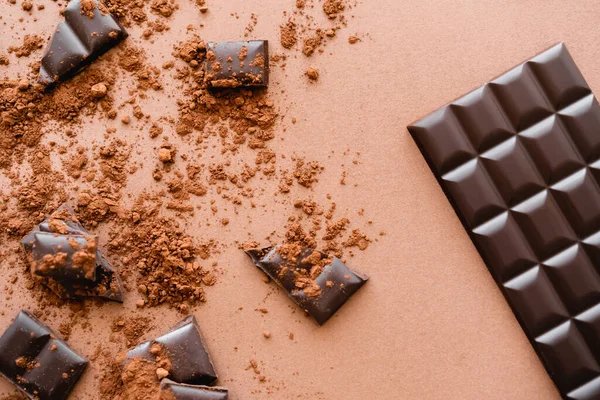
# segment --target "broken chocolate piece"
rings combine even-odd
[[[465,96],[454,101],[408,127],[425,158],[537,353],[564,399],[600,399],[600,194],[600,106],[564,44],[558,44],[509,71]]]
[[[71,0],[64,12],[65,21],[59,24],[43,57],[41,63],[39,83],[47,85],[66,79],[76,74],[96,59],[127,37],[127,33],[118,21],[99,0],[95,0],[95,7],[90,10],[82,10],[81,0]]]
[[[259,87],[268,87],[269,66],[268,41],[258,40],[257,41],[241,42],[224,42],[216,43],[212,42],[208,43],[208,47],[205,80],[209,87],[216,88]]]
[[[87,366],[88,361],[78,355],[62,340],[52,331],[36,318],[27,312],[21,311],[0,339],[0,373],[27,395],[31,400],[63,400],[67,398],[70,392]]]
[[[73,211],[68,205],[63,205],[20,241],[26,254],[30,256],[32,263],[32,272],[48,287],[56,293],[59,297],[67,299],[82,297],[101,297],[112,301],[123,302],[123,291],[120,277],[100,251],[96,249],[94,257],[88,253],[78,255],[76,265],[84,261],[89,263],[91,259],[95,259],[93,273],[87,268],[82,280],[67,256],[78,254],[72,247],[74,238],[77,238],[77,242],[89,246],[91,238],[97,239],[83,228],[75,216]],[[62,258],[60,249],[54,256],[51,251],[57,244],[62,246],[62,251],[67,251],[66,262],[56,265],[57,255]],[[56,268],[48,273],[40,270],[40,263],[44,260],[47,256],[46,263],[50,262]],[[86,279],[92,275],[94,279]],[[42,263],[42,267],[46,264]]]
[[[318,323],[322,325],[335,314],[354,293],[369,279],[367,276],[356,273],[349,269],[341,260],[336,257],[329,258],[324,254],[309,248],[304,248],[292,257],[286,259],[280,254],[281,246],[263,248],[246,251],[256,266],[264,272],[287,292],[288,296],[301,307]]]
[[[194,315],[188,317],[175,326],[170,332],[152,341],[142,343],[127,353],[127,361],[137,358],[155,361],[156,355],[152,350],[153,346],[158,344],[160,349],[171,363],[168,377],[179,383],[206,385],[213,383],[217,378],[214,368]]]
[[[161,393],[160,400],[228,400],[228,391],[226,388],[218,387],[213,387],[197,385],[189,385],[177,383],[167,379],[163,379],[161,382],[160,389]]]
[[[97,238],[92,235],[61,235],[50,233],[39,232],[34,234],[34,238],[32,248],[32,258],[33,260],[31,264],[32,272],[40,276],[52,278],[59,281],[64,280],[80,281],[82,280],[94,282],[96,277]]]

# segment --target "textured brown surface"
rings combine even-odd
[[[208,302],[194,309],[223,386],[230,387],[231,399],[367,399],[558,399],[558,394],[405,128],[410,123],[557,42],[564,41],[594,92],[600,93],[600,30],[600,4],[596,1],[526,1],[381,0],[357,5],[350,14],[355,16],[333,42],[309,60],[295,52],[289,55],[286,70],[273,70],[271,92],[284,118],[273,146],[281,151],[307,154],[327,167],[313,193],[317,200],[331,192],[339,209],[352,211],[365,207],[365,218],[374,220],[373,236],[380,230],[388,232],[367,251],[346,260],[349,266],[370,275],[372,280],[322,328],[293,309],[284,294],[263,283],[261,276],[241,252],[231,245],[219,255],[220,274],[217,286],[206,288]],[[277,53],[283,11],[293,8],[293,0],[210,1],[208,14],[201,14],[189,1],[180,1],[180,9],[172,16],[171,31],[155,37],[155,44],[139,41],[140,31],[133,28],[131,39],[155,53],[152,62],[159,66],[170,58],[172,46],[184,36],[187,24],[206,24],[199,32],[205,40],[239,40],[253,12],[259,17],[251,37],[271,40],[273,53]],[[258,240],[285,223],[290,207],[269,203],[270,196],[263,195],[257,202],[270,205],[229,215],[229,225],[212,224],[193,231],[196,237],[217,237],[222,243],[247,240],[249,230]],[[2,37],[0,55],[28,34],[48,36],[58,20],[54,2],[38,0],[47,6],[37,22],[17,5],[0,4]],[[90,327],[74,326],[68,344],[85,357],[93,354],[97,344],[109,337],[112,318],[135,311],[136,294],[130,292],[123,309],[115,303],[89,307]],[[20,308],[27,307],[31,295],[18,280],[17,294],[6,303],[6,276],[11,258],[0,260],[0,329],[4,329]],[[72,395],[72,399],[96,399],[98,368],[93,361]],[[162,307],[148,312],[159,317],[145,336],[152,338],[182,318],[175,312]],[[176,101],[153,95],[143,103],[145,112],[176,115]],[[136,193],[151,182],[152,162],[129,183],[124,193]],[[106,126],[87,123],[82,132],[89,141],[101,138]],[[32,59],[12,60],[0,73],[16,76]],[[307,85],[303,74],[310,65],[320,71],[319,83]],[[260,383],[248,365],[251,358],[270,382]],[[132,127],[119,128],[119,135],[145,136]],[[342,153],[361,151],[359,167]],[[0,395],[12,393],[9,383],[0,380]],[[341,164],[347,165],[346,186],[340,186]],[[63,319],[49,315],[46,322],[55,329]],[[357,34],[362,41],[350,46],[346,40],[349,34]],[[138,143],[138,151],[152,152],[153,144]],[[0,189],[6,194],[8,180],[0,173]],[[189,220],[189,227],[198,226],[202,213]],[[267,329],[273,335],[267,341],[261,333]],[[165,75],[166,94],[173,89]],[[9,28],[21,16],[25,21]],[[267,308],[265,315],[254,308]]]

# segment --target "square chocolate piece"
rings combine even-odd
[[[212,88],[262,87],[268,86],[269,72],[269,64],[268,41],[264,40],[257,40],[246,42],[222,42],[216,43],[212,42],[208,42],[207,58],[205,76],[205,80],[208,86]]]
[[[88,361],[78,355],[63,341],[58,339],[57,335],[36,318],[27,312],[21,311],[0,339],[0,373],[27,395],[31,400],[62,400],[66,399],[88,364]]]
[[[186,318],[178,324],[169,332],[155,340],[142,343],[127,353],[127,361],[137,358],[154,361],[156,355],[151,350],[154,345],[158,344],[171,363],[168,377],[174,381],[181,383],[197,385],[209,385],[218,379],[195,317],[193,315]]]
[[[228,400],[228,391],[226,388],[218,387],[213,387],[197,385],[192,385],[180,384],[164,378],[161,382],[160,389],[161,393],[160,400]]]
[[[600,399],[600,106],[564,44],[558,44],[409,126],[409,130],[536,351],[564,398],[576,400]]]
[[[341,260],[336,257],[329,258],[324,254],[309,248],[304,248],[290,259],[284,258],[280,252],[283,246],[275,246],[262,249],[246,250],[254,264],[285,290],[290,298],[307,312],[318,324],[322,325],[334,315],[356,291],[358,291],[369,278],[350,270]]]
[[[106,7],[100,0],[94,0],[82,6],[81,0],[71,0],[64,12],[65,21],[58,25],[41,61],[39,82],[48,85],[68,78],[76,74],[96,59],[127,37],[127,33],[115,17],[111,15]],[[88,9],[88,4],[94,5]]]

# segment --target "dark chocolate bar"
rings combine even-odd
[[[95,239],[80,223],[75,216],[73,211],[68,205],[63,205],[20,241],[25,252],[31,257],[32,265],[32,271],[40,280],[60,297],[68,299],[73,298],[95,296],[118,302],[123,302],[123,290],[120,278],[109,262],[100,251],[96,249],[93,273],[84,274],[83,279],[72,266],[68,256],[65,263],[60,263],[49,273],[40,272],[39,263],[45,256],[52,257],[58,253],[53,251],[55,242],[63,243],[76,238],[87,245],[91,237]],[[75,253],[70,245],[66,254],[72,257]],[[90,258],[90,254],[84,254],[80,257]],[[94,279],[87,279],[86,275],[92,277]],[[43,245],[40,246],[40,237]]]
[[[563,397],[576,400],[600,399],[600,106],[563,43],[559,44],[411,125],[409,130],[532,344]]]
[[[208,43],[207,59],[206,66],[205,80],[208,86],[214,88],[259,87],[268,86],[269,72],[269,64],[268,41],[257,40],[246,42],[222,42],[216,43],[212,42]]]
[[[322,325],[335,314],[355,292],[359,290],[369,277],[352,271],[339,259],[335,257],[329,258],[324,254],[309,248],[299,249],[300,251],[292,257],[285,259],[280,253],[281,246],[275,246],[262,249],[246,250],[254,264],[285,290],[290,298],[307,312],[318,324]]]
[[[66,399],[88,364],[87,360],[78,355],[62,340],[58,339],[57,335],[31,314],[21,311],[0,339],[0,373],[14,384],[32,400],[62,400]]]
[[[189,385],[177,383],[167,379],[162,379],[160,387],[161,394],[160,396],[160,400],[228,400],[228,391],[226,388],[218,387],[213,387],[197,385]]]
[[[152,341],[142,343],[127,353],[127,361],[137,358],[154,361],[156,356],[151,350],[152,346],[158,344],[170,362],[169,378],[179,383],[198,385],[207,385],[213,383],[217,378],[214,368],[196,320],[193,315],[186,318],[178,324],[168,333]]]
[[[60,23],[57,27],[49,45],[46,50],[41,62],[39,82],[47,85],[70,77],[76,74],[97,58],[112,48],[122,40],[127,37],[127,33],[118,21],[99,0],[94,0],[93,5],[90,9],[83,7],[80,0],[71,0],[64,12],[65,22]]]

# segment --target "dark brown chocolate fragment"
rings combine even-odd
[[[209,42],[208,45],[205,80],[209,87],[216,88],[259,87],[264,87],[268,86],[269,74],[269,62],[268,41],[258,40],[246,42],[218,42],[220,43]]]
[[[174,382],[168,379],[162,379],[160,389],[161,393],[160,400],[228,400],[228,391],[226,388],[218,387],[213,387],[197,385],[187,385]]]
[[[176,382],[195,385],[207,385],[212,383],[218,379],[195,317],[192,315],[182,321],[166,334],[154,340],[143,343],[131,350],[127,354],[127,360],[132,360],[136,358],[154,361],[157,354],[152,354],[151,349],[153,344],[158,344],[171,363],[168,377]]]
[[[94,282],[96,279],[97,238],[92,235],[85,235],[81,234],[71,235],[63,235],[41,232],[36,232],[34,236],[31,255],[33,260],[31,265],[32,273],[45,277],[52,278],[58,280],[65,280]]]
[[[564,44],[559,44],[516,67],[478,89],[436,111],[408,128],[485,262],[551,377],[564,398],[576,400],[600,398],[600,107]]]
[[[72,248],[73,240],[77,239],[80,244],[88,246],[91,236],[96,240],[79,222],[70,207],[63,205],[38,226],[21,241],[22,246],[26,254],[31,258],[32,266],[32,271],[40,280],[60,297],[67,299],[83,297],[99,297],[118,302],[123,302],[123,289],[119,275],[100,251],[96,249],[94,257],[88,253],[79,255],[79,260],[76,264],[84,261],[89,262],[88,257],[95,258],[94,263],[93,273],[86,269],[87,273],[83,273],[83,279],[73,267],[72,258],[77,252]],[[58,264],[54,270],[48,273],[41,272],[39,262],[45,257],[55,256],[62,251],[66,251],[67,256],[64,263]],[[62,245],[62,250],[52,251],[58,245]]]
[[[318,323],[322,325],[336,313],[356,291],[358,291],[369,278],[350,270],[338,257],[332,257],[330,261],[315,271],[319,262],[327,259],[326,255],[309,248],[302,249],[292,260],[283,258],[279,252],[280,246],[245,251],[251,258],[255,265],[281,286],[287,293],[289,297],[301,307]],[[318,260],[312,260],[316,253]]]
[[[0,338],[0,373],[27,395],[31,400],[62,400],[66,399],[88,364],[88,361],[78,355],[62,340],[52,331],[36,318],[27,312],[21,311],[12,323]]]
[[[82,11],[80,0],[71,0],[64,12],[65,21],[58,25],[42,59],[41,64],[39,82],[46,85],[54,83],[60,80],[64,80],[76,74],[97,58],[112,48],[122,40],[127,37],[127,33],[115,17],[111,15],[103,4],[98,0],[95,7],[91,10]],[[89,13],[93,13],[93,18],[88,17]]]

